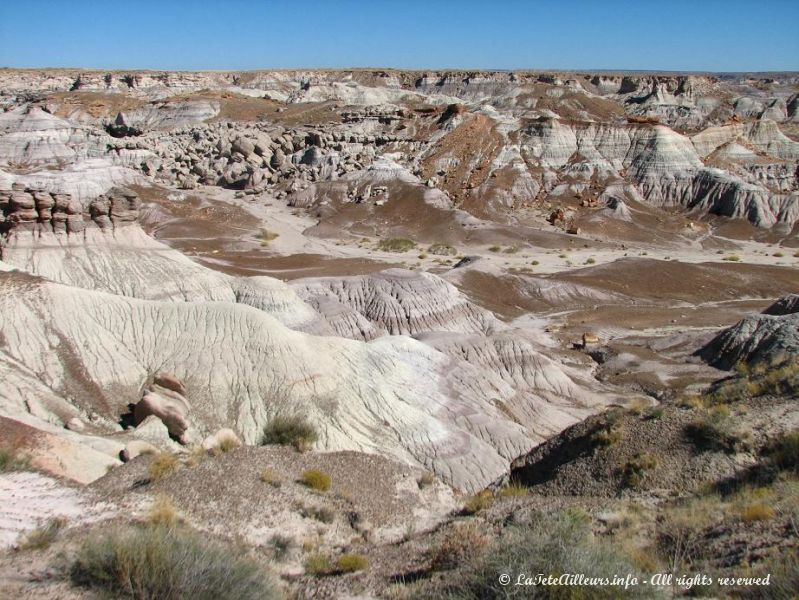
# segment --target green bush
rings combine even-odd
[[[399,253],[406,252],[415,248],[417,243],[409,239],[401,238],[389,238],[391,239],[381,240],[378,244],[378,249],[387,252],[395,252]]]
[[[633,586],[626,589],[615,586],[517,586],[500,584],[498,574],[510,574],[512,580],[520,573],[558,577],[566,573],[582,573],[598,578],[630,573],[638,574],[636,567],[607,544],[596,541],[592,535],[589,522],[582,516],[567,512],[551,513],[535,515],[529,525],[514,525],[506,529],[502,537],[477,559],[468,560],[456,577],[433,580],[422,589],[417,597],[429,600],[496,600],[509,598],[575,600],[582,599],[653,598],[657,593],[647,585]]]
[[[355,554],[345,554],[336,559],[336,570],[341,573],[351,573],[364,570],[368,568],[369,562],[367,558],[361,555]]]
[[[314,469],[307,470],[303,473],[300,481],[308,487],[318,491],[328,491],[331,486],[331,477],[327,474],[321,471]]]
[[[263,445],[292,445],[299,451],[305,451],[310,449],[317,440],[318,436],[316,430],[305,417],[298,415],[280,415],[273,418],[266,426],[264,430]]]
[[[131,527],[127,526],[92,534],[84,540],[70,569],[72,583],[117,597],[139,600],[175,600],[187,598],[194,600],[270,600],[279,598],[280,594],[272,578],[253,560],[245,556],[242,551],[187,529],[163,527]]]

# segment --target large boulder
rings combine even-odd
[[[171,388],[186,390],[183,384],[173,376],[169,374],[158,374],[155,379],[162,383],[166,383],[169,387],[153,382],[145,392],[141,400],[135,405],[133,413],[135,422],[137,426],[143,423],[149,416],[154,416],[161,420],[167,428],[170,436],[184,444],[188,442],[187,432],[190,426],[188,415],[191,406],[182,393]]]

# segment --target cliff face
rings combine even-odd
[[[446,193],[455,204],[490,208],[542,201],[553,192],[582,193],[587,185],[608,188],[625,179],[647,203],[747,219],[759,227],[792,226],[796,222],[798,143],[788,136],[796,119],[796,76],[777,77],[647,74],[357,70],[349,71],[166,72],[0,71],[0,100],[7,110],[0,118],[0,186],[16,181],[74,195],[84,203],[115,185],[131,183],[144,176],[189,190],[199,184],[249,189],[286,188],[289,193],[366,167],[389,148],[407,169]],[[55,165],[63,174],[58,178],[50,172]],[[453,113],[445,105],[461,107]]]

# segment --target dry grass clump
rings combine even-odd
[[[519,497],[523,497],[529,495],[529,488],[518,482],[512,482],[499,489],[498,494],[499,496],[504,498]]]
[[[409,251],[415,248],[416,244],[413,240],[402,238],[389,238],[391,239],[381,240],[378,244],[378,250],[386,252],[393,252],[400,253]]]
[[[306,518],[312,518],[323,523],[330,524],[335,520],[335,512],[327,507],[317,506],[307,506],[303,505],[300,510],[301,515]]]
[[[501,246],[495,245],[492,246],[488,248],[488,250],[493,253],[497,253],[501,251]]]
[[[351,573],[361,571],[367,569],[369,566],[369,561],[365,556],[357,554],[348,554],[350,553],[341,555],[336,561],[335,568],[340,573]]]
[[[475,523],[470,522],[463,524],[456,525],[439,544],[433,547],[430,552],[430,561],[431,569],[438,571],[453,569],[468,561],[480,556],[491,544],[491,537],[479,531]]]
[[[66,526],[66,519],[62,518],[55,518],[49,520],[46,524],[27,533],[23,536],[18,544],[18,548],[23,551],[34,550],[43,550],[48,548],[55,540],[59,533]]]
[[[604,415],[604,422],[597,426],[596,430],[591,434],[591,439],[594,444],[601,447],[610,447],[619,443],[623,438],[623,424],[621,420],[622,414],[618,411],[610,411]]]
[[[417,481],[417,484],[420,489],[423,489],[433,484],[436,480],[435,475],[430,472],[426,472],[421,475]]]
[[[768,505],[762,502],[753,502],[742,507],[740,511],[740,516],[741,520],[747,523],[761,521],[767,521],[773,519],[776,514],[774,509]]]
[[[176,526],[181,520],[177,511],[171,499],[167,496],[162,494],[157,497],[153,503],[146,517],[146,523],[155,526]]]
[[[453,256],[457,255],[457,249],[452,246],[442,243],[435,243],[428,248],[428,252],[431,254],[443,256]]]
[[[227,453],[241,446],[241,442],[237,439],[233,437],[224,437],[220,442],[214,449],[214,453],[218,455]]]
[[[295,546],[295,542],[293,538],[289,536],[280,534],[274,534],[270,540],[270,544],[273,550],[274,560],[281,561],[285,560],[294,548]]]
[[[261,472],[260,476],[260,480],[265,483],[275,488],[280,488],[282,485],[282,480],[278,474],[271,468],[267,467]]]
[[[647,401],[642,398],[635,398],[627,404],[626,407],[629,412],[635,415],[641,415],[644,411],[650,407],[650,405]]]
[[[94,590],[104,595],[142,600],[159,600],[185,598],[196,600],[278,600],[280,593],[273,579],[254,561],[237,548],[211,540],[205,535],[186,529],[161,526],[149,527],[128,527],[111,528],[92,533],[84,539],[68,572],[73,584]]]
[[[148,477],[151,482],[157,482],[175,473],[179,467],[179,462],[177,456],[171,453],[165,452],[159,454],[153,459],[148,468]]]
[[[307,555],[304,564],[304,569],[306,574],[315,575],[326,575],[331,573],[334,569],[331,559],[327,555],[317,552]]]
[[[312,424],[304,417],[300,415],[278,415],[267,424],[264,430],[262,445],[291,445],[301,452],[309,450],[318,439],[318,435]]]
[[[644,452],[637,454],[623,466],[622,472],[622,485],[627,488],[636,489],[640,487],[647,472],[653,469],[657,466],[657,459],[650,453]]]
[[[273,241],[279,237],[279,234],[265,229],[262,229],[256,237],[260,242],[262,246],[267,246]]]
[[[209,457],[209,453],[200,445],[195,445],[190,449],[186,463],[188,467],[194,468],[207,458]]]
[[[484,490],[466,499],[462,510],[463,514],[470,515],[474,515],[482,511],[491,507],[493,503],[493,496],[489,490]]]
[[[329,475],[317,469],[310,469],[303,472],[300,481],[308,487],[315,490],[324,492],[330,489],[332,481]]]

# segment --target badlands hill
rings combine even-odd
[[[141,521],[156,498],[168,497],[187,525],[221,539],[239,540],[282,578],[281,587],[301,597],[400,597],[399,582],[410,598],[448,594],[437,549],[462,536],[480,548],[504,543],[509,523],[536,523],[536,510],[585,510],[592,534],[605,535],[627,502],[642,503],[653,519],[671,519],[703,485],[749,485],[750,468],[773,468],[774,444],[795,429],[799,237],[799,74],[329,71],[209,72],[110,72],[67,70],[0,70],[0,452],[19,472],[0,474],[0,541],[10,548],[50,517],[66,517],[68,527],[56,545],[27,564],[24,551],[10,552],[0,560],[0,593],[75,598],[92,597],[60,576],[42,577],[55,553],[73,554],[82,537],[110,523]],[[792,518],[781,512],[760,539],[746,524],[726,529],[716,555],[692,557],[696,565],[725,569],[777,559],[779,531]],[[718,403],[754,433],[750,443],[701,446],[689,432]],[[347,577],[314,574],[308,556],[334,557],[358,550],[373,557],[369,572]],[[274,424],[299,420],[313,431],[302,450],[261,446]],[[639,553],[635,569],[686,568],[639,560],[644,553],[666,562],[669,547],[652,549],[632,534],[612,541]],[[332,475],[332,492],[315,493],[297,481],[313,467]],[[769,484],[787,506],[793,496],[782,470]],[[757,552],[728,552],[739,533],[757,542]],[[151,470],[173,460],[165,478]]]

